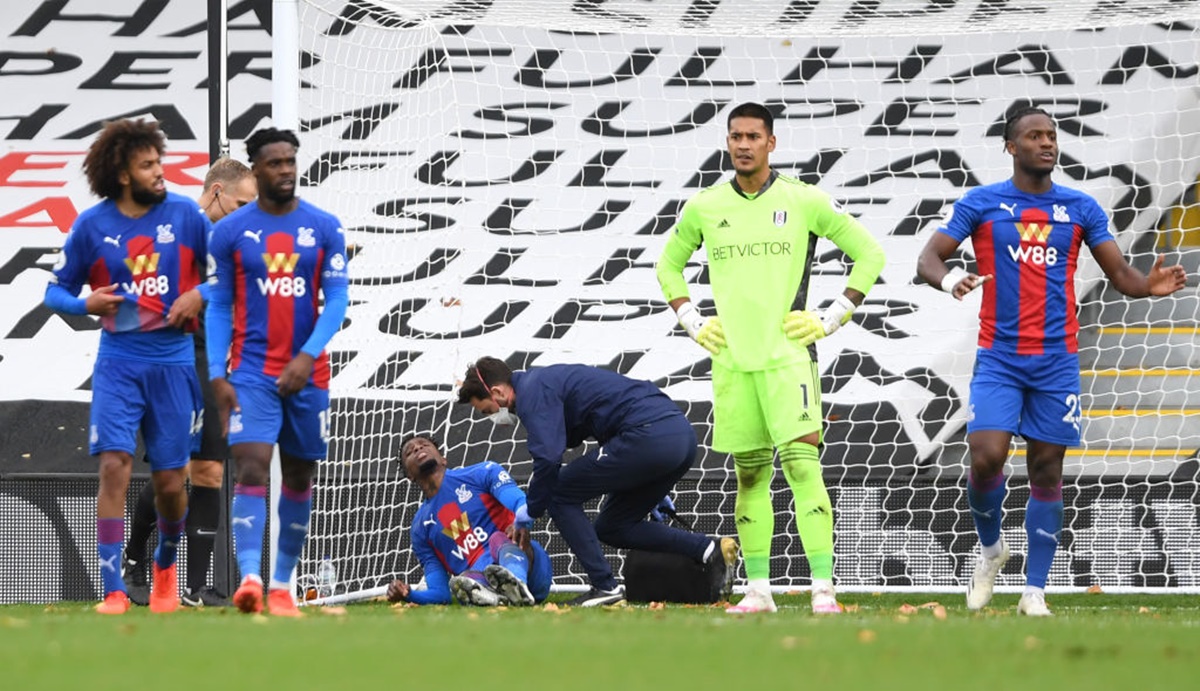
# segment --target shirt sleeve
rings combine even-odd
[[[206,353],[208,358],[210,379],[226,377],[226,365],[232,340],[232,310],[234,269],[230,236],[225,230],[229,225],[219,222],[209,234],[207,243],[208,301],[205,318]]]
[[[847,286],[864,294],[869,293],[883,269],[886,259],[881,245],[862,224],[844,209],[839,202],[822,190],[811,188],[819,197],[813,201],[817,223],[815,229],[817,234],[828,239],[853,260],[853,266],[847,281]]]
[[[44,303],[50,308],[63,313],[79,315],[87,314],[86,298],[78,297],[88,276],[89,260],[95,254],[87,239],[87,232],[76,227],[71,230],[66,237],[55,264],[44,294]]]
[[[451,594],[449,588],[449,575],[440,561],[437,557],[424,532],[419,529],[415,519],[411,531],[413,551],[421,564],[426,585],[425,590],[411,590],[407,601],[420,605],[443,604],[449,604],[451,600]]]
[[[337,228],[327,229],[324,239],[324,261],[321,269],[321,285],[324,298],[324,305],[311,333],[301,350],[314,358],[318,357],[328,343],[341,327],[348,307],[348,278],[344,234],[339,222],[333,221]]]
[[[703,238],[697,223],[693,205],[690,200],[683,208],[674,230],[670,236],[656,266],[656,275],[665,299],[669,302],[678,298],[689,297],[683,271],[689,259],[702,244]]]
[[[1097,201],[1089,195],[1086,199],[1084,206],[1084,221],[1083,226],[1084,240],[1090,249],[1108,241],[1116,241],[1109,229],[1109,218]]]
[[[526,504],[525,494],[513,480],[510,474],[499,464],[488,460],[484,465],[486,475],[487,491],[491,494],[506,508],[514,512],[522,505]]]
[[[952,205],[940,223],[937,230],[950,236],[960,243],[971,236],[978,224],[979,212],[974,201],[976,195],[969,191]]]
[[[518,394],[518,411],[521,422],[526,428],[528,450],[533,460],[533,470],[529,483],[527,498],[528,511],[531,518],[539,518],[548,506],[562,463],[562,457],[567,447],[566,426],[561,397],[540,383],[536,383]]]

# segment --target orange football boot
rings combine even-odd
[[[180,603],[178,593],[177,570],[177,564],[173,563],[165,569],[160,569],[155,562],[152,569],[153,573],[149,607],[152,613],[169,613],[177,610]]]
[[[252,576],[245,576],[233,597],[233,603],[242,613],[261,613],[263,609],[263,586],[261,580],[257,579]]]
[[[289,590],[281,588],[271,588],[268,594],[268,609],[270,614],[274,616],[291,617],[296,618],[303,617],[296,604]]]
[[[124,591],[112,591],[106,595],[103,601],[95,606],[94,609],[97,613],[107,615],[117,615],[124,614],[131,608],[131,603],[127,595]]]

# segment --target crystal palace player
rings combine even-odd
[[[417,604],[447,604],[452,594],[462,604],[492,606],[500,604],[531,605],[544,600],[549,593],[552,577],[550,559],[540,544],[527,538],[528,529],[514,525],[514,515],[527,504],[525,495],[501,466],[491,461],[448,470],[446,460],[429,437],[417,436],[401,445],[401,458],[405,475],[420,487],[425,497],[412,520],[411,537],[413,549],[422,566],[427,588],[414,590],[407,583],[397,580],[389,586],[388,597],[392,602],[405,601]],[[512,538],[529,545],[528,553],[522,550]]]
[[[221,509],[221,487],[228,450],[217,405],[213,399],[208,377],[206,342],[202,328],[194,334],[196,366],[204,399],[204,414],[198,449],[194,450],[188,468],[190,487],[186,528],[186,583],[181,603],[186,606],[228,606],[228,600],[214,588],[206,585]],[[254,201],[257,194],[256,181],[246,165],[227,156],[214,161],[205,177],[203,191],[197,202],[211,222],[215,223],[233,211]],[[147,605],[148,590],[144,561],[146,545],[155,516],[153,483],[146,483],[135,504],[122,570],[130,599],[137,604]],[[172,309],[198,309],[198,305],[187,306],[187,296],[173,303]]]
[[[245,143],[258,186],[259,200],[228,215],[214,227],[209,247],[213,290],[206,317],[209,364],[214,396],[221,410],[236,468],[236,482],[230,522],[243,581],[234,595],[234,604],[245,613],[262,611],[261,556],[270,460],[275,443],[279,445],[283,486],[278,506],[280,532],[267,601],[271,615],[300,616],[287,586],[307,537],[311,508],[312,478],[316,461],[326,456],[329,430],[329,363],[324,348],[342,324],[348,302],[344,234],[338,219],[295,196],[298,140],[291,131],[268,128],[255,131]],[[324,309],[318,310],[319,296],[324,292]]]
[[[100,315],[103,329],[93,376],[88,451],[99,458],[99,489],[97,501],[97,536],[104,600],[96,609],[103,614],[123,614],[130,606],[120,572],[126,496],[139,429],[150,457],[160,536],[154,559],[150,608],[159,613],[178,608],[176,554],[187,515],[186,468],[202,412],[202,398],[194,364],[192,336],[186,330],[194,327],[201,300],[195,299],[191,310],[171,310],[177,298],[198,288],[209,222],[193,200],[165,191],[161,159],[166,142],[156,123],[124,120],[107,123],[88,150],[83,166],[91,190],[105,200],[81,213],[67,238],[45,295],[45,304],[63,313]],[[93,290],[86,299],[77,297],[86,282]]]
[[[1024,520],[1028,537],[1027,584],[1017,612],[1032,616],[1050,616],[1043,594],[1063,523],[1062,470],[1066,447],[1080,444],[1080,386],[1075,289],[1075,272],[1081,245],[1086,243],[1105,274],[1121,293],[1133,297],[1171,294],[1185,285],[1186,275],[1180,266],[1164,267],[1161,255],[1147,277],[1128,265],[1109,230],[1107,217],[1093,197],[1051,182],[1058,155],[1055,123],[1043,109],[1025,108],[1012,113],[1004,126],[1005,149],[1013,158],[1013,176],[1007,181],[973,189],[961,198],[919,255],[918,272],[923,279],[960,299],[983,284],[977,357],[971,384],[968,431],[971,465],[967,481],[967,499],[983,550],[967,588],[967,608],[978,611],[990,601],[995,579],[1010,554],[1001,534],[1002,504],[1006,491],[1003,470],[1014,433],[1026,438],[1030,493]],[[947,269],[946,260],[966,237],[971,237],[980,275]]]

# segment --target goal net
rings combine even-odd
[[[742,101],[762,101],[776,113],[775,169],[820,186],[843,202],[885,246],[889,264],[852,323],[819,345],[827,436],[821,459],[836,511],[835,579],[842,589],[958,589],[968,579],[977,546],[965,499],[967,393],[974,357],[979,295],[959,303],[915,279],[916,256],[952,203],[971,187],[1009,178],[1011,165],[1000,135],[1007,111],[1027,104],[1046,108],[1058,122],[1061,159],[1055,181],[1090,192],[1109,211],[1119,247],[1144,272],[1158,252],[1189,264],[1192,285],[1169,299],[1127,300],[1111,289],[1087,252],[1080,261],[1083,445],[1068,452],[1064,477],[1065,525],[1049,582],[1052,588],[1185,589],[1200,587],[1195,450],[1200,446],[1196,255],[1162,227],[1173,207],[1191,202],[1200,165],[1199,2],[1056,2],[900,0],[404,0],[301,0],[299,105],[305,197],[339,215],[354,246],[349,322],[333,342],[335,414],[330,458],[318,471],[311,538],[299,571],[303,584],[327,555],[337,567],[340,591],[358,591],[421,578],[407,535],[421,493],[399,473],[398,444],[408,433],[429,433],[455,465],[495,459],[524,483],[531,468],[521,429],[497,429],[451,401],[466,365],[483,354],[503,358],[517,368],[570,362],[604,366],[657,384],[687,412],[705,446],[695,467],[677,489],[676,504],[707,534],[735,535],[732,460],[711,450],[711,388],[707,353],[685,336],[662,299],[652,270],[683,201],[730,175],[724,141],[727,112]],[[781,474],[773,497],[778,518],[770,570],[777,588],[804,588],[810,576]],[[998,581],[1002,589],[1024,583],[1025,447],[1012,448],[1004,534],[1015,555]],[[849,268],[839,249],[821,243],[811,270],[811,307],[840,294]],[[552,555],[557,587],[583,586],[586,579],[552,526],[541,520],[536,534]],[[713,305],[701,251],[684,274],[702,311]],[[969,241],[952,263],[974,270]]]

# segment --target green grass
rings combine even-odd
[[[848,594],[841,597],[851,610],[839,617],[815,618],[807,611],[807,596],[777,598],[782,610],[774,615],[733,617],[718,609],[689,607],[533,610],[436,607],[395,609],[379,603],[350,606],[342,617],[316,612],[299,621],[244,616],[228,610],[184,611],[158,617],[139,607],[122,617],[102,617],[91,612],[90,603],[0,606],[0,675],[6,689],[135,689],[139,688],[270,689],[575,689],[780,689],[1128,689],[1133,690],[1195,688],[1200,670],[1200,598],[1193,596],[1061,595],[1048,598],[1057,615],[1050,621],[1015,616],[1016,595],[997,595],[992,607],[979,614],[966,611],[960,594]],[[942,619],[930,607],[905,615],[900,607],[937,601],[946,608]]]

